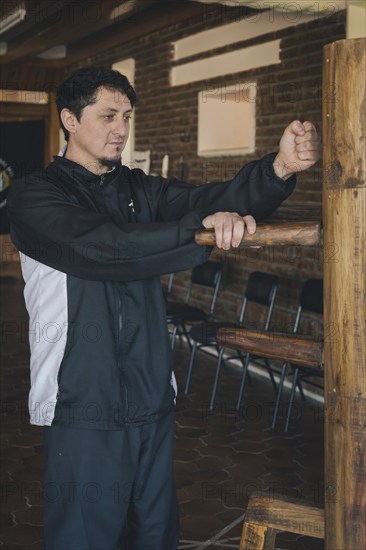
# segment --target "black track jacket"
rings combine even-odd
[[[295,184],[294,176],[285,182],[275,175],[272,164],[275,154],[247,164],[230,182],[194,186],[177,180],[145,175],[142,171],[120,165],[99,177],[64,157],[58,157],[42,172],[14,182],[8,200],[12,240],[20,252],[23,275],[26,283],[24,294],[30,319],[31,387],[29,402],[31,423],[41,425],[59,425],[93,429],[115,429],[154,422],[174,407],[175,390],[172,375],[172,360],[159,275],[191,268],[207,260],[211,249],[194,244],[194,231],[202,228],[201,219],[220,210],[252,215],[258,220],[265,218],[292,192]]]

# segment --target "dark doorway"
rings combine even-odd
[[[32,121],[12,122],[0,122],[0,156],[12,169],[14,173],[14,177],[21,177],[44,167],[45,120],[30,120]]]
[[[44,167],[44,156],[45,124],[45,120],[32,120],[17,122],[13,121],[5,122],[0,122],[0,166],[1,170],[0,181],[0,234],[9,233],[9,223],[6,212],[6,205],[7,195],[13,179],[25,176]]]

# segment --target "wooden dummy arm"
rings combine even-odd
[[[310,338],[273,332],[256,331],[243,328],[220,328],[217,333],[216,337],[219,345],[225,346],[264,357],[275,359],[312,368],[316,368],[322,365],[323,361],[323,346],[322,342],[315,341]]]
[[[321,227],[319,222],[284,222],[280,223],[258,225],[255,233],[251,235],[246,232],[239,247],[252,247],[275,246],[273,245],[282,246],[297,245],[308,246],[319,245],[321,241]],[[215,246],[215,236],[214,229],[199,230],[195,234],[195,242],[199,245]]]

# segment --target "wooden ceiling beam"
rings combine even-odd
[[[55,91],[57,87],[64,79],[64,70],[46,67],[41,67],[31,62],[17,63],[8,65],[0,66],[0,83],[2,89],[15,90],[26,90],[51,92]]]
[[[108,50],[118,46],[140,38],[163,29],[169,26],[177,24],[196,16],[203,15],[202,4],[191,2],[176,2],[164,2],[156,7],[137,14],[133,17],[133,21],[128,20],[115,24],[112,28],[108,29],[108,34],[101,33],[84,41],[70,46],[69,54],[66,59],[62,60],[63,67]]]
[[[14,121],[31,120],[42,119],[48,114],[49,108],[48,104],[17,103],[7,102],[9,103],[2,103],[0,113],[0,121]]]
[[[19,38],[8,42],[8,51],[6,55],[0,56],[0,65],[3,65],[35,56],[55,46],[62,44],[67,45],[71,40],[75,42],[100,31],[111,25],[110,14],[113,9],[123,3],[123,0],[109,0],[90,4],[86,3],[73,3],[64,5],[60,7],[60,17],[58,23],[42,21],[38,24],[19,36]]]
[[[63,69],[78,62],[92,57],[102,52],[140,38],[149,34],[163,29],[168,26],[180,23],[189,19],[203,14],[203,9],[201,4],[193,2],[173,2],[161,2],[154,7],[137,13],[133,15],[133,19],[129,19],[115,23],[106,30],[97,33],[90,36],[86,39],[75,42],[69,45],[68,50],[67,57],[59,60],[43,60],[45,59],[32,60],[36,64],[43,67],[49,67]]]

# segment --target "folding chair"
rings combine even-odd
[[[171,338],[172,349],[174,347],[176,336],[183,333],[187,338],[189,345],[191,345],[187,327],[188,323],[207,321],[213,316],[216,305],[218,293],[222,278],[223,266],[221,262],[209,261],[192,269],[190,279],[188,285],[184,302],[174,302],[168,301],[166,307],[166,316],[167,324],[174,325]],[[211,289],[211,299],[208,310],[192,306],[190,303],[192,289],[194,285]]]
[[[219,346],[216,340],[216,334],[218,329],[224,327],[241,328],[245,328],[245,315],[247,311],[247,306],[249,302],[264,306],[267,310],[264,329],[268,330],[273,310],[278,284],[278,277],[272,274],[268,274],[260,271],[254,271],[249,277],[244,294],[238,322],[236,323],[218,322],[214,323],[210,322],[201,324],[193,327],[190,332],[190,338],[194,342],[192,348],[184,392],[186,395],[189,391],[195,356],[197,351],[204,351],[209,354],[205,348],[215,347],[218,355],[215,377],[209,409],[213,410],[218,387],[221,368],[225,347]],[[243,369],[240,389],[238,399],[237,408],[239,408],[244,388],[245,381],[248,373],[248,367],[250,358],[250,354],[244,356],[238,349],[236,354],[227,359],[239,358],[243,365]],[[260,366],[265,367],[269,374],[274,387],[276,388],[275,382],[271,367],[266,359],[264,365],[261,361]]]

